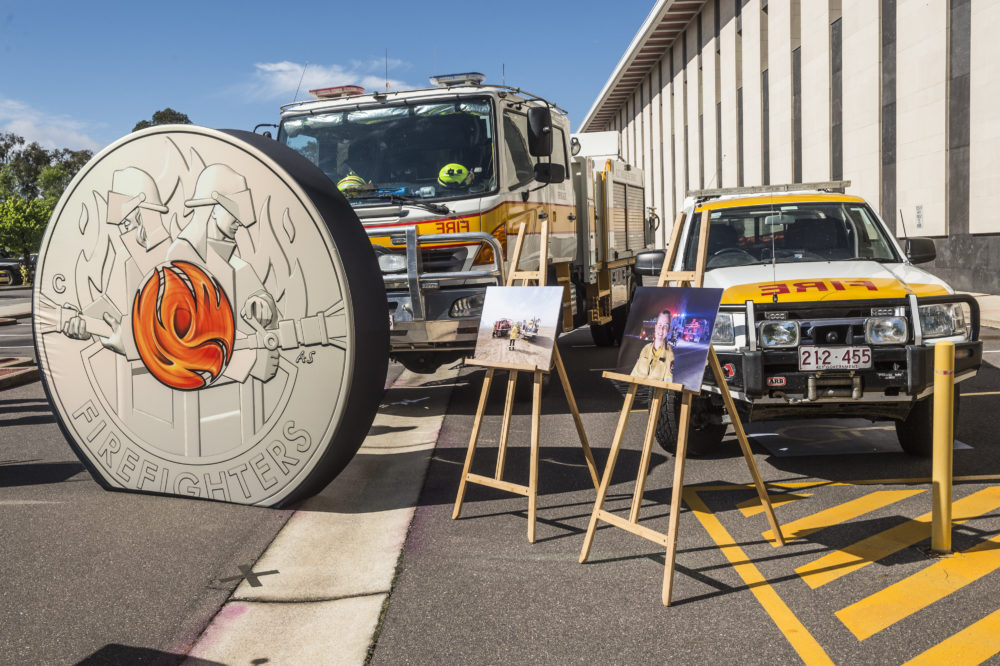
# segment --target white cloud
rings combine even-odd
[[[386,85],[385,70],[386,62],[372,60],[366,62],[352,61],[346,65],[334,64],[330,65],[308,64],[303,77],[303,64],[287,61],[268,63],[256,63],[251,82],[239,87],[250,99],[265,99],[292,102],[298,89],[298,99],[308,99],[308,90],[341,85],[359,85],[369,90],[384,90]],[[411,87],[401,80],[390,78],[388,82],[391,89]],[[389,59],[390,70],[405,69],[407,65],[401,61]]]
[[[35,109],[20,101],[0,97],[0,132],[11,132],[23,137],[29,142],[34,141],[48,149],[62,148],[98,150],[104,145],[85,133],[86,123],[63,114],[50,114]]]

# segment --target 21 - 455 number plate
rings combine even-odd
[[[832,346],[828,347],[810,346],[800,346],[799,351],[799,371],[851,370],[871,368],[872,363],[871,349],[867,347],[851,346]]]

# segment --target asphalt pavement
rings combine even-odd
[[[672,606],[659,602],[664,560],[662,547],[606,525],[599,528],[587,564],[577,562],[595,495],[559,381],[549,382],[543,403],[538,529],[534,545],[526,540],[526,498],[470,485],[460,520],[450,518],[484,371],[456,366],[440,378],[417,377],[394,365],[385,402],[362,455],[317,498],[288,511],[104,491],[93,481],[65,443],[37,382],[0,393],[0,664],[263,663],[611,663],[739,661],[749,663],[901,663],[916,657],[934,662],[979,663],[1000,652],[997,593],[1000,583],[1000,458],[995,439],[1000,411],[1000,331],[985,329],[986,362],[978,378],[964,383],[954,462],[956,507],[955,556],[934,560],[926,554],[930,463],[903,455],[890,425],[862,421],[752,424],[753,456],[769,488],[789,544],[774,549],[733,437],[715,456],[687,461]],[[586,330],[563,335],[558,342],[598,465],[603,470],[622,397],[600,372],[617,366],[617,349],[594,348]],[[606,508],[622,512],[630,502],[646,415],[640,406],[631,416]],[[665,532],[674,459],[656,448],[641,514],[643,524]],[[506,384],[501,374],[490,399],[473,471],[492,476]],[[529,402],[516,403],[505,479],[526,484],[530,431]]]
[[[673,604],[665,608],[659,600],[665,554],[661,547],[605,524],[598,530],[588,562],[577,562],[595,495],[566,405],[554,382],[543,406],[539,514],[536,543],[526,541],[527,501],[522,497],[477,486],[468,489],[461,518],[452,521],[452,509],[483,372],[469,369],[461,375],[474,389],[455,392],[432,460],[373,657],[372,664],[489,663],[901,663],[943,644],[949,662],[978,663],[945,641],[968,626],[980,631],[997,610],[998,562],[989,561],[969,577],[974,581],[937,601],[897,611],[901,619],[867,637],[862,600],[935,566],[925,551],[930,526],[917,527],[918,537],[875,563],[816,589],[796,571],[825,556],[845,552],[886,530],[904,531],[929,510],[930,461],[911,458],[900,450],[891,425],[828,420],[820,449],[780,423],[763,424],[751,440],[755,460],[777,503],[777,517],[788,529],[789,545],[775,549],[765,536],[768,526],[756,503],[747,468],[731,435],[718,455],[686,461],[685,502],[680,520]],[[982,492],[992,498],[1000,478],[1000,454],[994,440],[1000,403],[999,332],[986,330],[988,361],[979,377],[966,383],[954,462],[956,499],[971,497],[973,518],[956,528],[955,550],[990,554],[1000,535],[1000,504],[981,503]],[[614,350],[590,349],[584,330],[565,335],[559,343],[599,467],[603,469],[621,400],[598,370],[616,365]],[[637,409],[631,418],[609,495],[608,509],[627,513],[638,464],[646,412]],[[656,450],[641,514],[642,523],[665,532],[674,459]],[[514,483],[527,483],[528,406],[522,403],[514,419],[505,478]],[[492,476],[503,401],[499,386],[492,397],[473,471]],[[850,608],[862,621],[842,620],[837,613]],[[894,606],[886,601],[870,614]]]

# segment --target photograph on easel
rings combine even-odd
[[[536,367],[547,370],[551,367],[552,350],[560,319],[563,293],[563,287],[525,286],[511,287],[488,287],[481,317],[474,358],[481,361],[497,362]]]
[[[715,321],[722,295],[722,289],[683,287],[640,287],[635,292],[620,349],[618,363],[621,372],[637,377],[680,384],[690,391],[700,391]]]

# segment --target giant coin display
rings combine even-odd
[[[282,505],[318,492],[348,464],[369,429],[382,394],[388,359],[388,316],[381,273],[360,222],[331,181],[304,157],[270,139],[246,132],[212,130],[191,126],[160,126],[132,134],[99,153],[74,179],[55,208],[39,253],[33,298],[35,346],[45,389],[69,443],[97,480],[107,488],[270,506]]]

